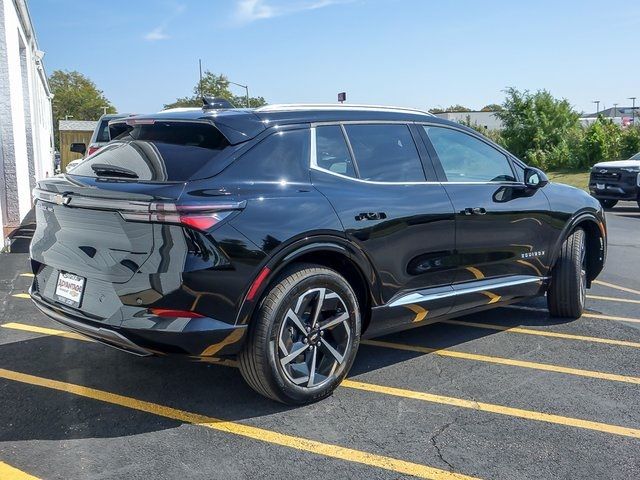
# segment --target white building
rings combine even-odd
[[[497,117],[495,112],[479,111],[468,111],[466,112],[446,112],[434,114],[438,117],[442,118],[460,123],[466,123],[472,125],[477,125],[483,127],[488,130],[500,130],[503,126],[501,120]]]
[[[37,180],[53,174],[53,156],[54,152],[51,95],[42,62],[43,52],[39,50],[29,12],[25,0],[0,0],[0,213],[0,219],[4,238],[17,226],[32,207],[31,191]]]

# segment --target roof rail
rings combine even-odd
[[[358,110],[389,111],[418,113],[433,116],[434,115],[426,111],[418,109],[405,107],[386,106],[359,104],[334,104],[329,103],[325,104],[274,104],[256,108],[255,111],[260,112],[293,111],[291,110],[335,110],[339,109]]]

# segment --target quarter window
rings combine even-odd
[[[309,176],[308,169],[309,147],[309,129],[301,129],[276,132],[266,138],[242,156],[239,166],[247,176],[263,180],[274,181],[308,182]]]
[[[428,126],[423,126],[437,154],[448,181],[469,182],[489,182],[516,181],[512,168],[506,156],[486,143],[472,136],[460,131],[447,128]]]
[[[361,180],[366,180],[390,182],[416,182],[425,181],[424,173],[417,149],[407,125],[399,124],[365,124],[361,125],[344,125],[355,157]]]
[[[326,170],[343,175],[355,178],[357,176],[353,161],[346,143],[341,127],[337,125],[321,126],[316,128],[316,162],[318,166]]]

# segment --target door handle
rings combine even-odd
[[[466,207],[461,213],[468,216],[473,215],[484,215],[488,212],[485,208],[481,207]]]
[[[364,212],[355,216],[355,220],[357,221],[368,220],[377,220],[386,219],[387,217],[386,213],[384,212]]]

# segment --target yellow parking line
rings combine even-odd
[[[13,297],[23,299],[29,299],[31,298],[29,294],[27,293],[20,293],[16,294],[12,294]]]
[[[629,303],[640,304],[640,300],[628,299],[617,297],[612,297],[593,295],[587,295],[585,296],[589,299],[597,300],[612,301],[616,302]]]
[[[1,324],[0,327],[43,334],[46,335],[58,336],[67,338],[72,339],[92,342],[93,340],[78,333],[42,327],[12,322],[4,324]]]
[[[450,350],[441,350],[424,347],[377,340],[362,340],[361,343],[367,345],[406,351],[436,355],[441,356],[482,362],[526,368],[598,379],[628,383],[640,385],[640,377],[627,376],[602,372],[571,368],[556,365],[518,360],[501,357],[490,356]]]
[[[615,316],[606,315],[600,314],[596,314],[587,312],[583,313],[582,317],[589,318],[606,320],[619,321],[627,322],[632,323],[640,323],[640,319],[627,317]]]
[[[640,429],[636,429],[575,418],[521,409],[457,398],[431,394],[427,393],[348,380],[344,380],[341,385],[350,388],[428,402],[454,406],[464,408],[514,417],[580,428],[635,438],[640,438]]]
[[[627,376],[602,372],[571,368],[542,363],[525,361],[493,356],[484,355],[448,350],[442,350],[419,346],[410,345],[378,340],[362,340],[361,344],[385,348],[429,354],[434,354],[440,356],[461,359],[540,370],[612,381],[635,384],[640,384],[640,377]],[[86,341],[94,341],[89,338],[77,333],[17,323],[9,323],[0,325],[2,327],[43,334],[63,337],[71,339]],[[237,367],[230,361],[224,362],[211,362],[220,365]]]
[[[585,311],[582,315],[582,317],[586,318],[606,320],[627,322],[632,323],[640,323],[640,319],[636,318],[617,316],[606,315],[589,311]],[[519,309],[520,310],[540,312],[549,314],[547,309],[527,306],[517,305],[507,305],[501,308]]]
[[[595,280],[591,283],[604,286],[622,291],[635,294],[640,296],[640,291],[626,287],[614,284],[599,280]]]
[[[5,480],[40,480],[36,477],[22,471],[5,463],[0,461],[0,479]]]
[[[30,278],[34,277],[34,274],[32,273],[21,273],[20,276],[26,277],[30,277]]]
[[[385,468],[375,461],[382,458],[395,462],[407,462],[378,456],[368,463],[357,459],[373,455],[366,452],[355,451],[357,455],[351,460],[331,450],[325,448],[337,449],[341,452],[353,451],[347,448],[317,442],[231,422],[209,418],[205,421],[192,421],[158,412],[177,412],[181,415],[198,415],[107,392],[12,371],[0,369],[0,377],[55,389],[140,410],[178,420],[200,425],[219,430],[327,456]],[[631,428],[550,414],[485,403],[454,397],[450,397],[367,383],[346,379],[340,384],[343,387],[425,401],[528,419],[626,436],[640,438],[640,430]],[[442,350],[436,351],[426,348],[373,340],[363,340],[363,344],[455,357],[557,372],[574,374],[588,377],[639,384],[639,378],[555,366],[544,364]],[[428,476],[421,478],[471,478],[452,473],[453,477],[444,477]],[[289,444],[292,439],[303,444],[301,448]],[[408,471],[394,468],[389,470],[404,473]],[[417,464],[409,464],[422,468],[433,468]],[[250,433],[243,433],[245,429],[251,429]],[[411,475],[422,476],[414,473],[407,473]],[[313,445],[307,449],[304,445]]]
[[[60,391],[178,421],[208,428],[218,431],[306,452],[383,469],[397,474],[410,475],[421,478],[441,480],[461,480],[474,478],[468,476],[394,458],[286,434],[231,421],[227,421],[150,402],[106,391],[4,369],[0,369],[0,378]]]
[[[554,332],[530,329],[518,327],[511,327],[499,325],[453,320],[444,320],[439,323],[441,323],[485,329],[503,331],[511,333],[516,333],[573,340],[584,341],[629,347],[640,348],[640,343],[621,340],[610,339]]]

